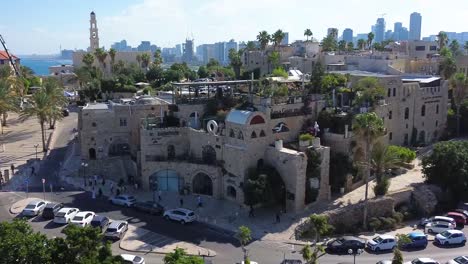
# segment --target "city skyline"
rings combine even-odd
[[[126,0],[113,1],[111,6],[108,1],[94,2],[90,0],[68,5],[60,5],[57,0],[47,0],[40,3],[28,0],[18,3],[4,3],[4,7],[10,11],[4,15],[4,19],[0,24],[0,31],[12,51],[16,54],[49,54],[58,53],[60,45],[63,49],[86,49],[89,45],[89,14],[92,10],[96,13],[100,44],[108,49],[112,43],[125,39],[132,46],[138,46],[142,40],[146,40],[160,47],[171,47],[183,42],[187,37],[195,39],[195,46],[205,43],[214,43],[231,39],[242,41],[254,40],[259,31],[266,30],[272,34],[277,28],[289,33],[289,42],[304,38],[303,33],[306,28],[310,28],[314,34],[314,38],[321,40],[326,34],[327,28],[338,28],[340,37],[345,28],[353,29],[354,35],[370,32],[370,28],[382,13],[386,13],[385,19],[387,28],[392,29],[395,22],[401,22],[409,29],[411,12],[419,12],[423,18],[421,37],[432,35],[440,31],[457,32],[468,31],[465,24],[462,10],[468,10],[468,2],[461,0],[450,1],[454,5],[442,6],[433,1],[410,0],[412,1],[397,0],[390,6],[376,5],[374,1],[367,0],[359,1],[355,0],[343,2],[336,0],[320,3],[314,1],[294,0],[286,4],[280,0],[236,1],[223,0],[222,2],[211,0],[200,1],[196,3],[179,0],[144,0],[137,2]],[[267,6],[269,12],[260,12]]]

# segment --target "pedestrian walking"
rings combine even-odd
[[[183,207],[184,203],[183,197],[182,199],[181,197],[179,203],[180,201],[180,207]]]
[[[97,186],[97,183],[98,177],[95,173],[94,178],[94,185]]]
[[[14,175],[14,172],[15,168],[14,164],[11,164],[10,169],[11,167],[12,175]]]
[[[89,180],[89,186],[92,186],[93,184],[92,180],[90,178]]]
[[[250,205],[249,213],[249,217],[252,217],[253,219],[254,215],[254,209],[252,205]]]
[[[198,208],[201,208],[202,206],[202,202],[201,197],[202,196],[198,195],[197,200]]]
[[[160,189],[159,191],[158,189],[158,200],[161,201],[162,201],[162,197],[161,194],[162,194]]]
[[[110,185],[110,190],[111,194],[113,194],[114,188],[114,184],[112,181]]]
[[[127,187],[125,185],[122,187],[123,193],[125,193],[127,192]]]
[[[98,192],[98,196],[101,197],[102,197],[103,193],[101,188],[99,188]]]
[[[32,177],[35,173],[35,169],[34,164],[31,168],[31,175]]]
[[[138,183],[135,182],[134,185],[134,191],[136,192],[138,189]]]
[[[276,223],[280,223],[281,219],[280,221],[280,212],[277,212],[276,215]]]
[[[96,194],[94,190],[92,192],[92,199],[96,199]]]

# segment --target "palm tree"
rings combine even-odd
[[[365,169],[364,177],[365,183],[365,202],[363,220],[363,227],[366,228],[367,227],[368,195],[368,191],[371,161],[370,152],[371,145],[379,138],[384,134],[384,129],[383,120],[374,112],[373,112],[356,115],[353,121],[353,131],[354,135],[358,138],[360,143],[364,145],[364,160],[362,163]]]
[[[141,56],[142,68],[147,69],[148,65],[149,65],[151,60],[151,56],[147,53],[143,53]]]
[[[312,31],[310,29],[306,29],[304,32],[304,36],[306,36],[307,40],[306,39],[307,43],[309,41],[309,37],[312,37],[313,35]]]
[[[3,119],[1,123],[2,131],[2,135],[3,133],[3,127],[5,126],[6,120],[6,115],[8,111],[16,111],[17,109],[17,105],[15,101],[15,93],[10,84],[7,80],[4,80],[0,79],[0,113],[3,117]]]
[[[468,80],[467,76],[463,73],[459,72],[454,75],[451,80],[452,88],[452,94],[454,102],[456,109],[457,131],[457,136],[460,136],[460,110],[462,103],[464,100],[468,92]]]
[[[157,49],[154,54],[153,58],[154,58],[153,64],[157,66],[158,67],[160,67],[163,62],[163,60],[161,54],[161,50],[159,49]]]
[[[344,40],[342,40],[338,42],[338,49],[341,53],[341,51],[345,51],[347,46],[347,42]]]
[[[141,63],[142,59],[141,54],[137,54],[136,57],[137,62],[139,67],[141,68]]]
[[[265,50],[269,43],[271,39],[271,38],[267,31],[264,30],[260,32],[259,33],[257,36],[257,40],[258,40],[260,44],[260,48],[263,50]]]
[[[8,83],[15,93],[17,95],[20,97],[19,106],[21,109],[23,106],[23,102],[28,90],[28,82],[25,81],[25,76],[27,75],[21,75],[21,77],[15,75],[11,75],[7,80]]]
[[[369,49],[371,49],[373,40],[375,36],[373,32],[369,32],[371,33],[368,33],[367,45]]]
[[[363,39],[359,39],[357,43],[358,48],[361,50],[362,50],[364,49],[366,45],[366,41]]]
[[[49,98],[49,102],[52,106],[48,118],[49,125],[49,129],[54,129],[56,121],[62,118],[61,110],[63,106],[67,103],[66,97],[64,95],[64,91],[55,78],[46,78],[43,84],[43,88],[42,88]]]
[[[100,63],[103,69],[103,72],[106,67],[105,60],[106,59],[108,54],[107,53],[104,49],[100,48],[97,48],[94,53],[94,54]]]
[[[383,144],[379,142],[374,144],[371,155],[371,167],[375,174],[377,184],[381,184],[384,179],[385,175],[385,171],[396,168],[401,167],[404,163],[400,156],[395,151],[391,151],[388,147]]]
[[[111,68],[110,68],[112,72],[112,70],[113,66],[115,62],[115,57],[117,52],[116,51],[114,48],[110,48],[112,49],[109,49],[108,53],[110,57],[111,61]]]
[[[49,97],[44,89],[40,89],[40,90],[33,94],[30,102],[30,106],[22,110],[20,115],[20,119],[24,121],[25,120],[32,117],[36,117],[41,127],[42,139],[43,152],[47,151],[46,145],[45,134],[45,123],[48,119],[53,106],[50,103]]]
[[[349,51],[353,51],[354,49],[354,43],[352,42],[348,42],[347,45],[347,50]]]
[[[94,54],[88,53],[87,53],[83,56],[82,61],[88,68],[91,68],[92,64],[93,64],[95,59],[93,55]]]
[[[439,50],[442,50],[448,43],[448,37],[446,33],[444,31],[440,31],[438,35],[437,34],[437,38],[439,46]]]
[[[256,45],[255,42],[251,41],[249,41],[246,43],[246,47],[245,49],[249,51],[254,50],[256,49]]]

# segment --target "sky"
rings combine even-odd
[[[419,12],[422,16],[422,36],[436,34],[440,31],[457,32],[468,31],[468,25],[466,17],[468,13],[468,0],[447,0],[442,2],[433,0],[295,0],[59,0],[16,0],[12,1],[2,0],[2,18],[0,22],[0,31],[12,53],[21,55],[30,54],[59,54],[60,45],[63,49],[86,49],[89,45],[89,15],[92,10],[96,13],[100,44],[107,49],[115,42],[126,39],[129,45],[136,47],[143,40],[147,40],[161,47],[170,47],[183,42],[187,37],[194,38],[196,45],[234,39],[238,41],[254,40],[259,31],[266,30],[271,33],[279,29],[289,33],[289,42],[304,38],[303,33],[306,28],[310,28],[317,39],[321,40],[326,34],[328,27],[338,27],[340,36],[345,27],[353,29],[355,33],[368,33],[378,17],[384,15],[388,29],[393,29],[394,22],[402,22],[404,26],[409,28],[409,17],[412,12]]]

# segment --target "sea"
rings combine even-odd
[[[47,69],[51,66],[61,65],[66,64],[72,64],[72,60],[66,59],[62,59],[58,57],[33,56],[19,56],[21,65],[27,66],[33,70],[35,75],[49,75],[49,70]]]

